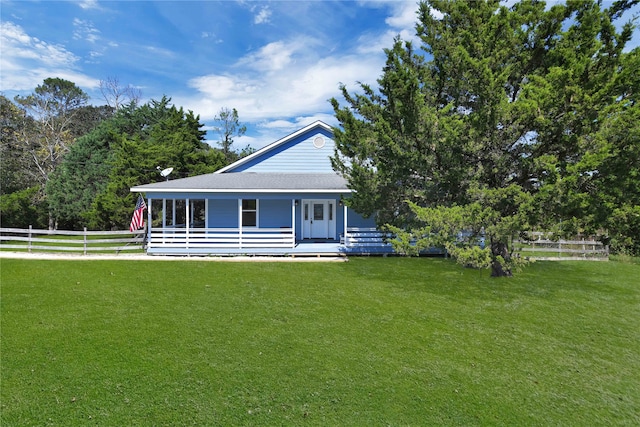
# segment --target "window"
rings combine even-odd
[[[166,201],[165,199],[165,204],[166,208],[164,213],[163,214],[165,218],[165,226],[170,227],[175,225],[175,206],[174,208],[175,201],[172,199],[167,199]]]
[[[190,227],[195,228],[204,228],[206,221],[205,217],[206,213],[206,207],[205,200],[201,199],[190,199],[191,215],[191,220]]]
[[[257,221],[258,203],[256,199],[242,199],[242,223],[243,227],[257,227]]]
[[[174,201],[175,217],[175,221],[173,225],[177,228],[186,228],[186,199],[176,199]]]
[[[316,221],[323,221],[324,219],[324,204],[322,203],[314,203],[313,206],[313,220]]]

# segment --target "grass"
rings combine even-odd
[[[490,279],[486,271],[465,270],[444,259],[356,258],[347,263],[269,263],[1,260],[1,426],[53,425],[469,425],[639,425],[640,421],[640,264],[629,262],[537,262],[511,279]]]

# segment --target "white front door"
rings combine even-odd
[[[335,200],[303,200],[303,238],[320,239],[331,239],[335,238]]]
[[[328,238],[328,222],[327,207],[327,203],[323,201],[313,201],[311,204],[311,238]]]

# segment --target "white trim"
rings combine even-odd
[[[147,240],[148,240],[151,233],[152,221],[152,200],[154,199],[149,198],[147,204],[147,223],[146,227],[147,233]]]
[[[343,217],[344,220],[343,229],[344,227],[343,234],[344,232],[343,236],[346,240],[348,229],[348,217],[347,219],[348,213],[348,208],[346,204],[343,200]]]
[[[336,239],[336,206],[338,202],[334,199],[302,199],[302,206],[301,216],[302,220],[302,239],[309,238],[317,238]],[[322,204],[323,208],[324,219],[322,221],[324,225],[324,231],[326,231],[326,236],[322,237],[312,235],[314,230],[313,224],[314,206],[316,204]],[[305,222],[304,215],[304,209],[305,203],[308,207],[308,218]],[[333,220],[329,220],[332,216]]]
[[[166,220],[166,203],[167,199],[165,198],[163,198],[162,207],[163,216],[162,221],[162,227],[165,228],[167,227]]]
[[[248,162],[280,146],[302,134],[316,127],[320,127],[333,134],[331,127],[322,121],[315,121],[309,125],[266,146],[252,154],[241,159],[225,167],[214,172],[216,174],[223,173],[229,170],[231,170]]]
[[[190,199],[186,197],[185,202],[185,223],[186,237],[186,241],[187,245],[189,244],[190,226],[191,217],[190,214]]]
[[[295,203],[295,199],[292,199],[291,202],[292,206],[291,207],[291,223],[292,233],[295,241],[296,232],[295,219],[296,208]]]
[[[208,199],[204,199],[205,203],[205,228],[209,228],[209,203],[210,199],[206,198]]]
[[[249,228],[254,229],[260,228],[259,211],[259,205],[260,203],[258,198],[250,198],[244,199],[240,198],[238,206],[239,208],[239,220],[240,228]],[[242,217],[244,212],[243,207],[243,200],[255,200],[256,204],[255,212],[256,216],[256,222],[255,226],[251,225],[245,226],[242,221]],[[252,212],[248,210],[247,212]]]
[[[189,188],[167,189],[147,189],[139,187],[133,187],[129,190],[132,192],[157,193],[226,193],[262,193],[275,194],[279,193],[286,194],[300,194],[321,193],[334,194],[351,193],[354,191],[350,189],[203,189]]]

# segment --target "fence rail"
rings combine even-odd
[[[609,247],[591,236],[580,237],[572,239],[551,239],[548,234],[540,232],[530,233],[529,239],[516,240],[517,251],[521,252],[523,256],[539,259],[607,259],[609,255]]]
[[[30,227],[29,229],[11,228],[0,228],[0,250],[8,249],[51,252],[81,252],[85,255],[89,252],[105,252],[140,251],[144,249],[145,231],[141,230],[133,233],[129,231],[87,231],[86,227],[83,231],[55,230],[34,229]]]

